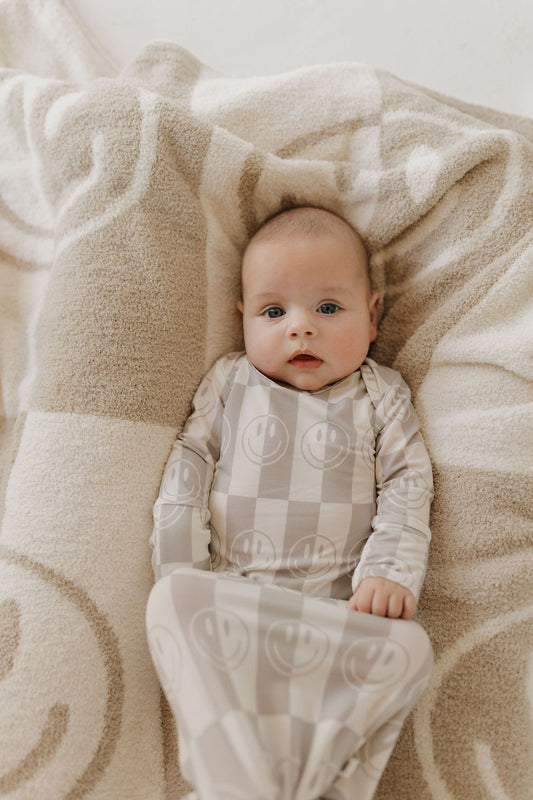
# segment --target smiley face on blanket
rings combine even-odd
[[[81,787],[89,791],[100,779],[114,751],[121,724],[124,693],[122,665],[114,634],[106,618],[83,589],[49,567],[4,547],[1,551],[0,596],[0,620],[5,646],[0,673],[0,705],[6,718],[10,717],[9,745],[3,759],[5,770],[0,776],[0,788],[14,796],[23,787],[38,794],[38,786],[55,784],[59,772],[75,793]],[[85,691],[84,677],[92,666],[100,685],[89,698]],[[66,769],[62,754],[68,748],[76,754]],[[8,698],[14,685],[20,685],[15,708]],[[39,686],[38,694],[29,691],[33,686]],[[10,752],[17,753],[16,759],[10,758]],[[57,658],[62,653],[60,666]]]

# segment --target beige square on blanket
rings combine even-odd
[[[533,472],[533,235],[533,127],[532,122],[450,100],[362,64],[330,64],[264,78],[234,79],[215,74],[174,43],[153,43],[120,75],[92,47],[60,1],[6,0],[0,8],[0,153],[0,370],[2,406],[3,521],[0,547],[0,794],[13,800],[175,800],[187,791],[177,772],[175,736],[147,650],[143,613],[152,582],[149,545],[151,513],[166,459],[202,374],[218,355],[239,347],[239,257],[253,228],[276,210],[295,204],[321,205],[343,215],[360,231],[371,253],[373,281],[384,297],[379,337],[370,355],[400,370],[411,388],[434,467],[436,491],[432,517],[433,542],[418,618],[431,636],[437,660],[430,686],[408,721],[379,788],[377,800],[530,800],[532,781],[533,581],[531,487]]]

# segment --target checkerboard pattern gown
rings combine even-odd
[[[177,721],[181,770],[201,800],[349,800],[371,799],[406,716],[424,689],[432,667],[432,650],[426,634],[416,622],[383,618],[350,610],[346,601],[364,576],[381,576],[405,585],[418,598],[425,571],[430,534],[428,524],[432,490],[431,468],[408,389],[398,373],[367,359],[356,373],[316,392],[302,392],[275,384],[255,369],[241,353],[220,358],[196,391],[192,412],[170,455],[154,509],[153,562],[156,581],[147,606],[148,641],[158,675]]]

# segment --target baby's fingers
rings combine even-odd
[[[401,593],[392,592],[388,600],[388,609],[387,616],[391,618],[401,618],[404,612],[404,598]]]
[[[417,605],[416,600],[414,596],[411,592],[408,592],[403,600],[403,609],[402,618],[408,620],[412,618],[415,614]]]
[[[379,589],[376,589],[373,594],[371,608],[371,613],[378,616],[387,616],[390,603],[389,594]]]
[[[384,617],[410,619],[414,616],[416,609],[416,601],[414,596],[409,590],[394,582],[384,579],[370,577],[363,580],[359,585],[348,603],[349,608],[362,612]]]
[[[372,604],[373,590],[364,588],[360,586],[352,597],[349,602],[349,607],[357,611],[365,613],[371,613],[372,609]]]
[[[360,586],[356,593],[350,602],[353,609],[365,613],[381,616],[386,616],[388,607],[388,594],[370,584],[366,586]]]

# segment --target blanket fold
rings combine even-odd
[[[533,149],[530,122],[445,98],[362,64],[330,64],[263,78],[229,78],[216,74],[172,42],[154,42],[121,75],[83,34],[63,3],[8,0],[0,8],[9,40],[0,36],[0,137],[3,167],[0,171],[0,352],[3,520],[0,539],[0,792],[9,798],[175,800],[187,791],[176,770],[174,730],[149,658],[144,629],[144,608],[153,581],[150,565],[151,512],[167,456],[202,375],[217,356],[242,346],[238,310],[240,256],[251,232],[274,211],[297,204],[320,205],[344,216],[359,230],[370,251],[373,284],[382,295],[380,332],[370,356],[400,370],[410,386],[434,468],[436,493],[432,517],[433,545],[419,615],[437,654],[433,680],[408,721],[378,790],[378,800],[485,800],[489,797],[529,800],[533,780],[530,682],[533,652],[532,530],[531,507],[533,424],[531,329],[533,317]],[[44,36],[45,26],[63,30],[62,59]],[[39,54],[23,43],[17,19],[40,45]]]

